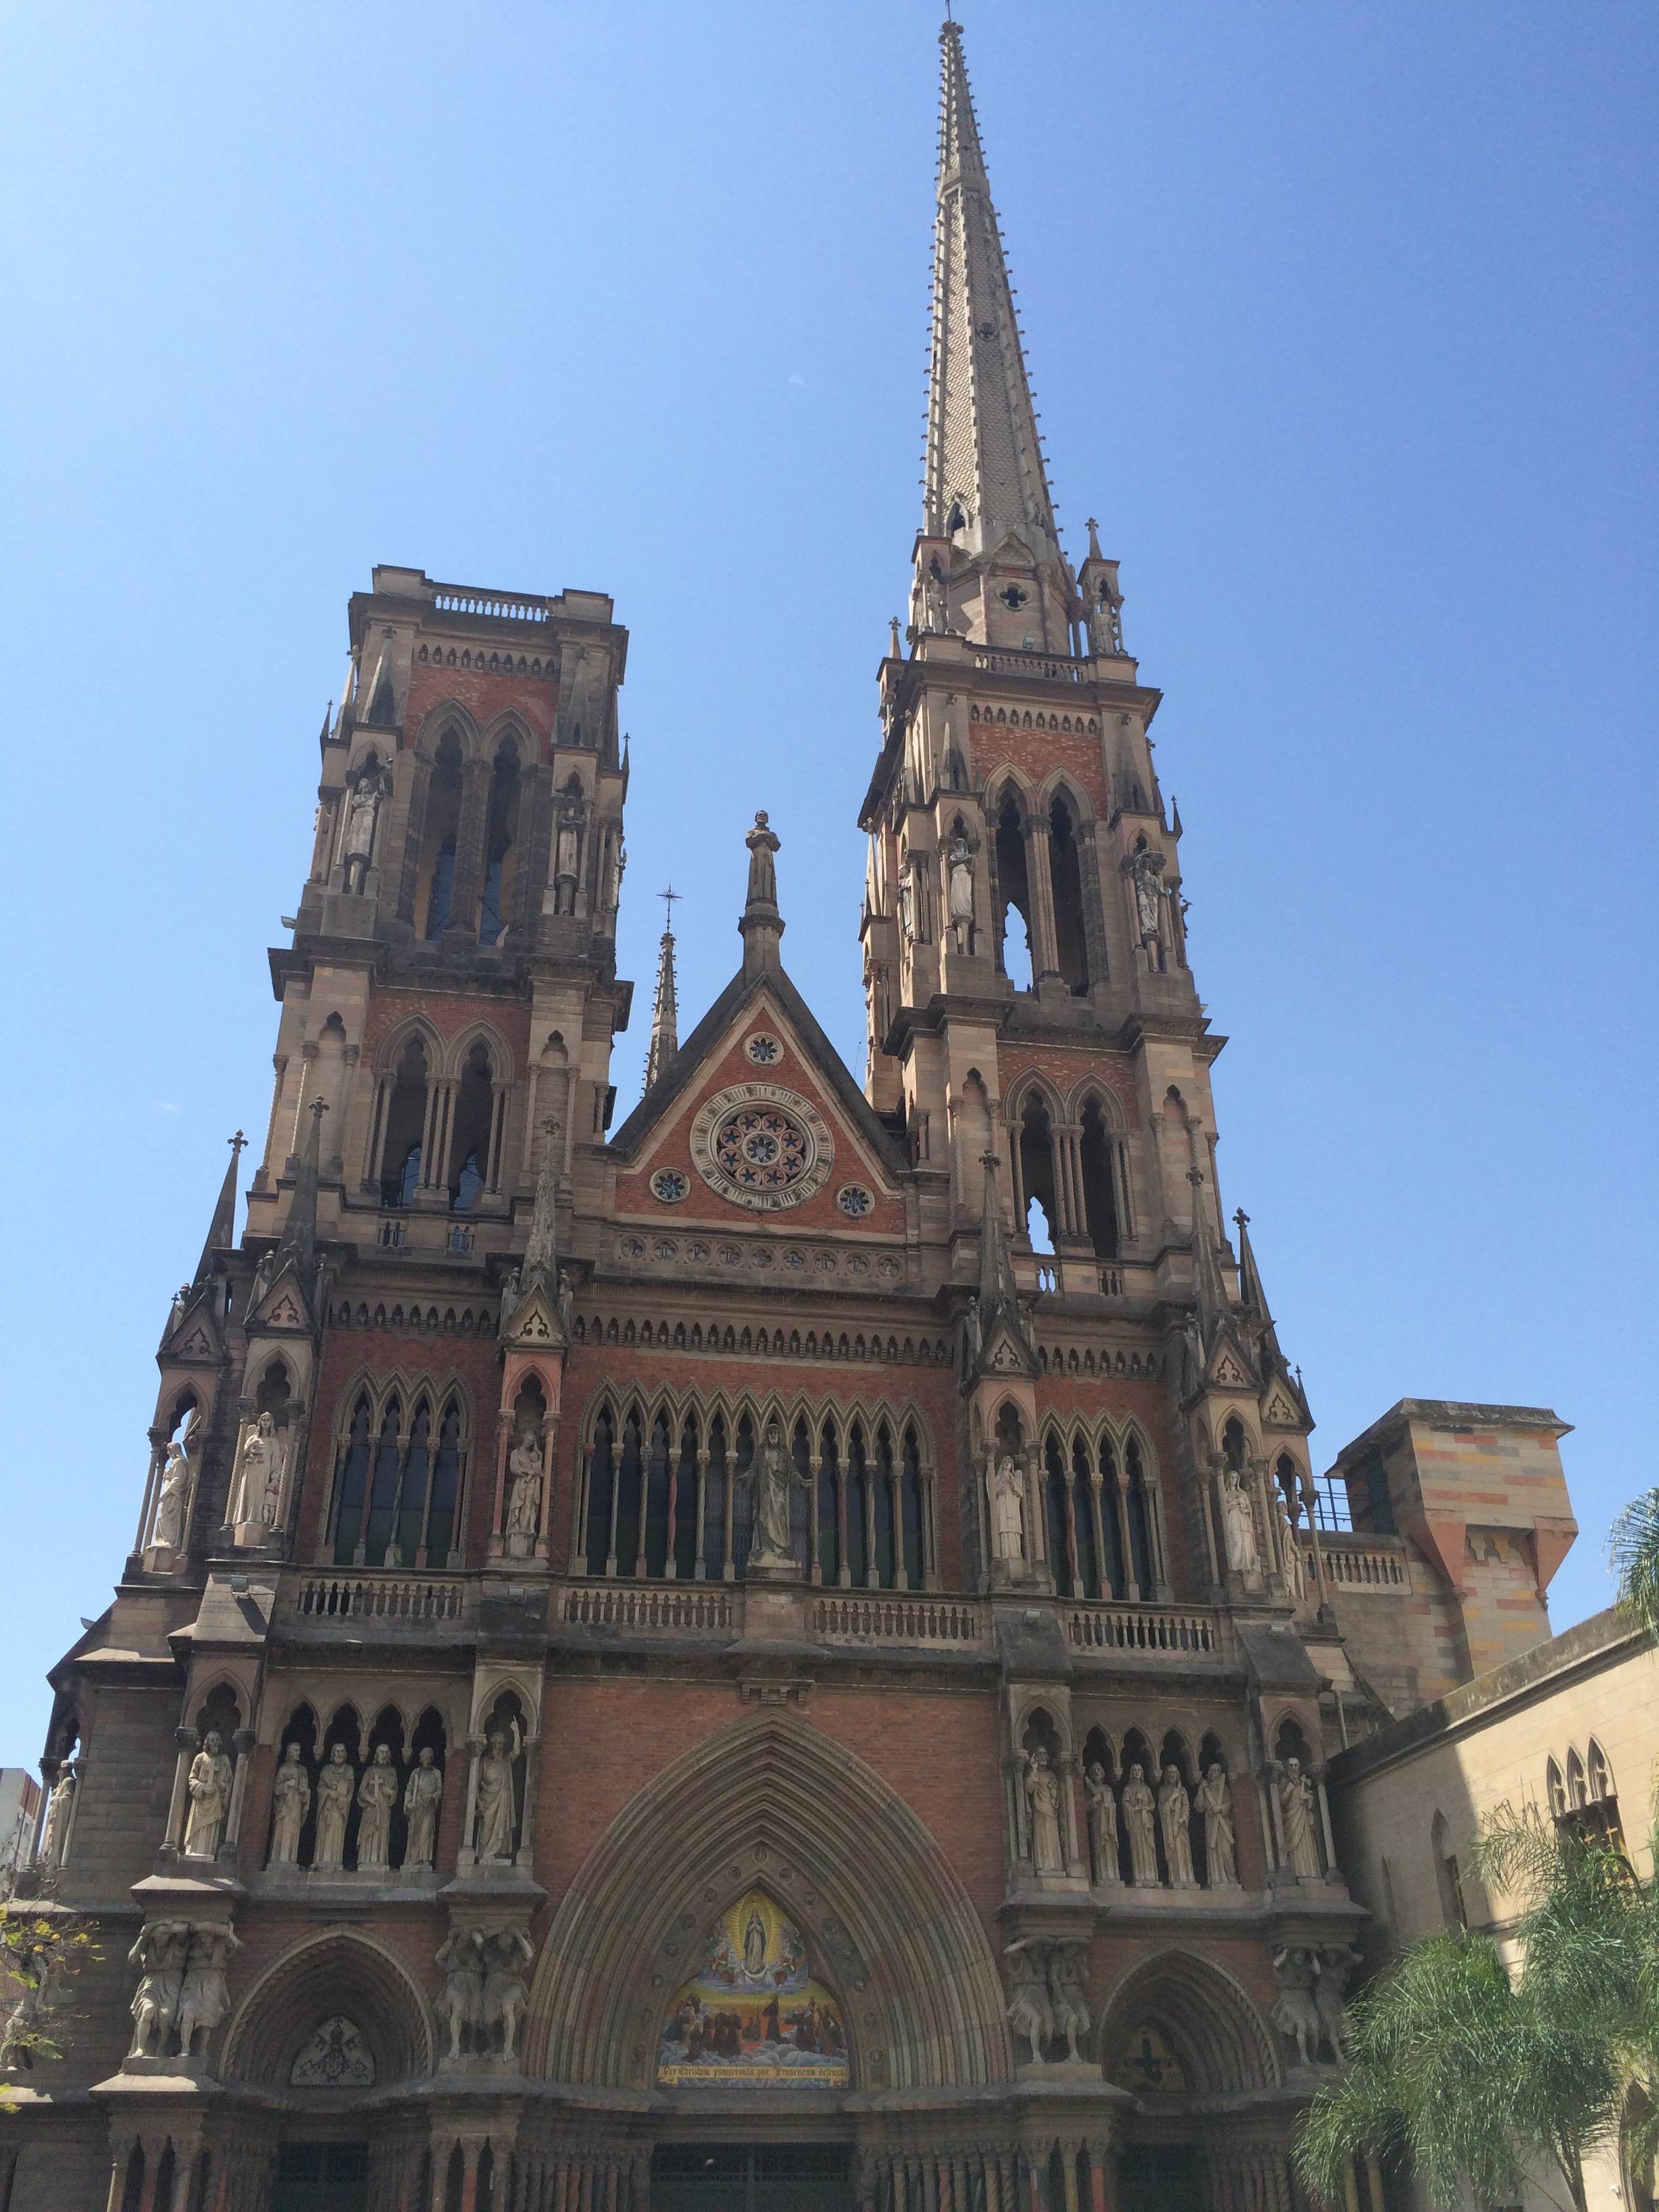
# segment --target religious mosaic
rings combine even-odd
[[[674,1996],[665,2013],[659,2043],[657,2079],[659,2086],[779,2086],[844,2088],[851,2079],[840,2002],[811,1977],[805,1942],[775,1903],[763,1893],[753,1890],[726,1913],[710,1934],[699,1972]]]
[[[833,1141],[827,1122],[806,1099],[781,1085],[757,1081],[728,1087],[707,1101],[692,1123],[690,1146],[693,1161],[707,1184],[731,1202],[757,1211],[780,1210],[797,1205],[824,1188],[833,1165]]]

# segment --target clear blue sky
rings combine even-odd
[[[0,25],[3,241],[9,876],[6,1564],[0,1607],[0,1764],[33,1761],[46,1703],[41,1672],[103,1604],[133,1534],[167,1294],[194,1263],[231,1127],[264,1128],[275,1021],[264,962],[308,859],[319,721],[344,666],[344,600],[379,560],[498,587],[606,589],[633,635],[625,717],[635,739],[623,954],[647,1010],[662,882],[677,882],[688,1024],[737,963],[743,824],[763,804],[781,832],[787,962],[846,1054],[860,1066],[858,805],[876,745],[874,676],[918,516],[937,64],[933,3],[240,5],[12,0]],[[1321,1462],[1402,1394],[1555,1405],[1584,1534],[1555,1585],[1558,1626],[1606,1601],[1601,1540],[1611,1510],[1657,1474],[1651,1443],[1656,10],[1644,4],[1118,5],[1118,0],[964,0],[969,56],[1070,549],[1091,512],[1123,565],[1127,641],[1165,696],[1158,759],[1182,808],[1194,964],[1218,1030],[1224,1200],[1247,1206],[1285,1346],[1306,1371]],[[617,1055],[623,1111],[644,1056],[644,1011]]]

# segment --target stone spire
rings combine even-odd
[[[965,1381],[977,1372],[1036,1371],[1036,1356],[1029,1318],[1020,1302],[1001,1212],[998,1184],[999,1158],[994,1150],[982,1154],[983,1180],[978,1291],[966,1319],[969,1334]]]
[[[1230,1307],[1217,1256],[1214,1234],[1211,1228],[1203,1197],[1204,1175],[1194,1164],[1187,1177],[1193,1189],[1194,1251],[1197,1315],[1202,1344],[1206,1354],[1230,1316]]]
[[[960,26],[948,21],[941,29],[942,76],[931,359],[922,535],[951,539],[969,554],[986,559],[1012,534],[1020,538],[1038,565],[1060,557],[1058,535],[1000,230],[989,190],[963,52]]]
[[[201,1285],[212,1274],[215,1252],[234,1243],[239,1158],[247,1141],[240,1128],[228,1141],[233,1153],[226,1170],[191,1286]]]
[[[544,1145],[526,1254],[519,1280],[520,1291],[525,1296],[538,1285],[554,1297],[557,1289],[556,1204],[558,1167],[557,1139],[560,1124],[550,1115],[543,1121]]]
[[[661,938],[650,1041],[645,1073],[645,1086],[648,1091],[667,1071],[678,1052],[678,1008],[675,962],[675,940],[672,929],[672,905],[681,895],[674,892],[671,884],[660,896],[666,903],[666,921]]]
[[[323,1116],[329,1110],[326,1101],[314,1098],[307,1109],[312,1119],[296,1171],[294,1188],[278,1250],[280,1255],[303,1261],[309,1258],[315,1246],[320,1152],[320,1131]]]

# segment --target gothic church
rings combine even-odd
[[[610,1059],[633,995],[614,957],[629,777],[617,728],[629,637],[599,592],[496,593],[384,566],[349,603],[350,694],[322,728],[317,841],[290,944],[273,951],[276,1087],[239,1234],[239,1138],[194,1277],[167,1316],[137,1529],[113,1599],[56,1667],[37,1909],[94,1929],[97,1955],[30,1999],[62,2055],[0,2048],[16,2112],[0,2126],[3,2212],[1288,2212],[1303,2203],[1286,2153],[1297,2112],[1341,2058],[1343,1996],[1369,1921],[1344,1881],[1327,1771],[1345,1746],[1548,1633],[1542,1592],[1574,1533],[1549,1412],[1406,1400],[1322,1475],[1241,1213],[1223,1216],[1209,1069],[1218,1051],[1189,968],[1179,842],[1147,735],[1158,705],[1127,642],[1116,560],[1061,550],[957,27],[945,26],[926,475],[907,625],[882,664],[861,930],[868,1061],[848,1069],[787,975],[790,855],[762,815],[726,865],[744,884],[737,970],[683,1042],[665,932],[643,1096],[617,1121]],[[1355,2173],[1352,2212],[1383,2212],[1384,2177]]]

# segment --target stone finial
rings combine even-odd
[[[744,940],[744,973],[751,975],[778,965],[778,941],[785,926],[778,912],[775,858],[781,842],[769,826],[768,812],[761,809],[756,813],[754,826],[745,836],[749,862],[745,908],[738,926]]]

